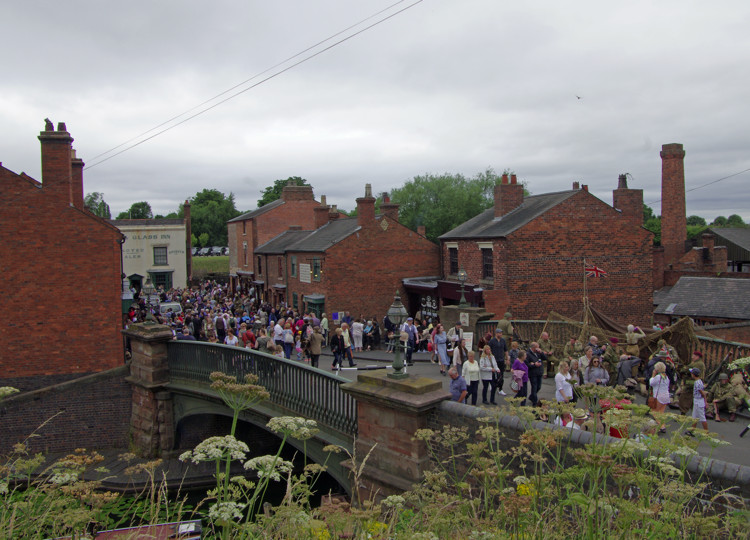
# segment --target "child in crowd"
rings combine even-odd
[[[302,361],[302,349],[301,336],[301,332],[297,331],[299,332],[296,333],[295,348],[297,355],[297,361]]]
[[[696,421],[693,426],[694,430],[699,420],[704,430],[708,431],[708,425],[705,414],[706,394],[703,381],[701,379],[701,373],[699,368],[693,368],[689,370],[694,381],[693,392],[693,405],[692,416]]]

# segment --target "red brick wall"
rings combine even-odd
[[[394,294],[398,289],[403,299],[406,295],[400,281],[406,277],[434,275],[439,274],[439,247],[432,242],[394,221],[389,220],[387,229],[383,231],[378,220],[373,220],[368,224],[364,224],[360,230],[327,250],[323,259],[322,281],[309,284],[301,283],[298,278],[290,279],[288,286],[290,300],[293,291],[300,295],[317,293],[325,295],[325,312],[329,314],[335,311],[350,311],[353,316],[377,317],[380,322],[393,301]],[[309,253],[297,253],[298,263],[313,256]]]
[[[41,190],[9,170],[0,167],[0,206],[2,213],[0,232],[0,270],[7,293],[4,298],[5,323],[0,326],[0,370],[3,378],[14,379],[44,375],[86,373],[101,371],[123,364],[121,328],[121,266],[119,232],[92,214],[70,206],[63,193]]]
[[[482,281],[481,252],[475,240],[458,242],[459,266],[467,271],[469,283],[484,285],[485,308],[498,316],[506,311],[521,319],[544,319],[552,309],[566,316],[577,316],[582,312],[583,283],[583,258],[589,264],[595,264],[609,273],[608,277],[587,279],[588,293],[591,305],[620,321],[644,324],[650,321],[652,309],[652,238],[650,233],[641,227],[634,226],[613,209],[595,197],[582,190],[509,236],[506,240],[494,239],[494,279],[492,283]],[[444,275],[448,275],[448,251],[444,244]]]
[[[748,322],[744,325],[739,325],[726,328],[706,328],[710,333],[718,338],[723,340],[737,342],[746,344],[750,344],[750,322]]]
[[[662,162],[662,181],[661,244],[665,249],[665,266],[676,263],[685,251],[684,247],[687,236],[684,171],[684,159],[685,153],[681,144],[664,144],[661,152]]]

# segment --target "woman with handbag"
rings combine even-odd
[[[511,371],[512,376],[511,385],[511,390],[516,391],[515,398],[523,398],[519,406],[524,406],[526,403],[526,398],[528,389],[527,385],[529,380],[528,374],[529,366],[525,363],[526,355],[526,351],[517,351],[516,357],[512,364]]]
[[[666,375],[666,365],[662,362],[657,362],[653,369],[654,376],[650,379],[649,384],[652,394],[648,399],[648,404],[651,409],[657,412],[663,413],[668,405],[671,401],[669,390],[670,381]],[[663,423],[660,427],[660,432],[665,433],[666,429]]]

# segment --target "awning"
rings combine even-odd
[[[404,278],[402,282],[406,290],[431,292],[435,293],[438,287],[438,283],[436,278]]]
[[[286,289],[286,285],[277,283],[273,285],[273,288],[278,289]]]
[[[324,303],[325,297],[323,294],[312,294],[310,295],[306,295],[304,296],[304,300],[309,303],[320,304]]]
[[[461,297],[461,284],[458,282],[441,280],[437,282],[438,294],[440,298],[459,301]],[[483,295],[483,288],[475,285],[466,283],[464,286],[464,296],[467,302],[472,303],[478,303],[482,301]]]
[[[237,275],[241,277],[250,277],[254,275],[254,272],[251,271],[237,270]]]
[[[264,285],[264,280],[254,280],[252,283],[252,284],[257,285]]]

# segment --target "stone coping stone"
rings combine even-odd
[[[342,391],[352,395],[359,401],[373,403],[385,407],[419,413],[423,412],[450,398],[450,393],[442,388],[442,382],[427,378],[410,376],[404,379],[391,379],[383,372],[360,373],[356,382],[352,382],[341,385]]]
[[[395,379],[388,377],[388,373],[379,372],[358,373],[357,380],[358,383],[368,384],[393,388],[399,391],[415,394],[424,394],[442,389],[442,382],[431,378],[411,376],[401,379]]]
[[[151,323],[138,323],[130,326],[128,329],[122,330],[123,334],[142,341],[165,341],[172,340],[173,338],[172,330],[166,325]]]

